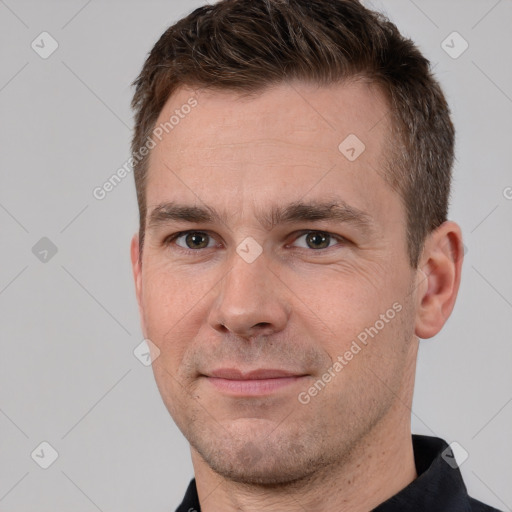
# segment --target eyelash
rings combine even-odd
[[[329,236],[331,240],[333,239],[342,244],[345,245],[350,243],[350,241],[343,237],[329,232],[318,230],[302,230],[295,233],[295,237],[291,243],[295,242],[300,238],[305,235],[312,233],[321,234]],[[192,233],[204,234],[213,239],[215,238],[208,231],[190,230],[174,233],[166,238],[163,243],[165,246],[169,246],[179,238]],[[214,247],[209,247],[201,249],[195,249],[185,248],[175,244],[174,248],[177,250],[188,254],[193,253],[200,253],[207,249],[211,249]],[[299,247],[295,248],[310,253],[317,253],[319,254],[324,253],[329,249],[333,249],[336,245],[320,249],[315,249]]]

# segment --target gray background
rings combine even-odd
[[[128,159],[132,122],[130,85],[142,66],[146,54],[167,26],[203,2],[191,1],[48,1],[0,0],[0,110],[1,172],[0,203],[1,243],[0,288],[0,511],[170,511],[177,506],[192,475],[188,446],[161,402],[150,368],[142,365],[132,352],[142,339],[129,261],[129,240],[137,228],[136,198],[131,174],[101,201],[92,197],[93,188],[100,186]],[[512,201],[505,187],[511,187],[512,67],[510,63],[512,7],[511,0],[420,1],[398,0],[369,3],[388,14],[404,33],[414,39],[432,62],[451,104],[458,133],[457,156],[451,217],[462,225],[467,251],[460,294],[454,312],[440,335],[421,343],[412,418],[413,431],[459,442],[470,455],[460,468],[471,494],[503,510],[512,510],[512,374],[512,281],[510,269],[512,250]],[[30,456],[43,440],[51,444],[60,455],[48,469],[41,469]],[[455,60],[440,45],[455,30],[469,43],[469,48]],[[30,45],[46,30],[60,46],[45,60]],[[45,236],[57,247],[56,255],[42,253],[48,246]],[[448,41],[454,52],[461,49],[461,40]]]

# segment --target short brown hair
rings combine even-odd
[[[412,268],[417,267],[426,236],[447,219],[454,148],[454,131],[448,106],[441,89],[431,72],[429,62],[411,41],[400,34],[396,26],[381,14],[367,9],[358,0],[222,0],[218,3],[199,8],[166,30],[152,49],[139,76],[133,83],[136,87],[132,103],[135,114],[135,128],[132,144],[132,154],[136,153],[151,135],[158,117],[168,98],[181,86],[229,90],[251,93],[280,82],[298,80],[325,85],[337,83],[352,78],[361,78],[374,84],[384,93],[389,103],[392,136],[385,165],[385,178],[400,195],[406,209],[408,254]],[[140,218],[140,251],[143,247],[146,211],[145,189],[148,161],[147,157],[134,161],[134,172]]]

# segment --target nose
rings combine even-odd
[[[286,287],[277,276],[275,271],[270,269],[264,253],[251,263],[247,262],[235,253],[233,257],[231,269],[220,283],[208,317],[208,322],[212,328],[222,333],[229,332],[237,336],[249,339],[253,337],[273,334],[284,329],[288,321],[290,310],[290,305],[286,295]]]

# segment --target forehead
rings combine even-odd
[[[351,82],[327,87],[298,83],[279,84],[247,97],[230,91],[180,89],[167,101],[155,125],[162,129],[150,156],[146,195],[148,208],[168,200],[186,197],[195,203],[199,201],[225,208],[227,204],[239,210],[251,204],[264,208],[266,200],[275,205],[280,199],[294,201],[306,195],[313,200],[334,189],[360,209],[375,209],[381,202],[383,213],[386,205],[375,196],[393,193],[383,179],[386,140],[390,132],[387,102],[379,89],[362,82]]]
[[[297,144],[306,148],[313,146],[318,149],[336,149],[343,136],[352,133],[357,134],[359,138],[373,146],[387,125],[388,104],[378,87],[362,81],[351,81],[346,83],[323,86],[295,82],[272,85],[262,91],[243,95],[231,91],[181,88],[169,98],[159,116],[156,125],[163,125],[172,118],[172,126],[163,136],[164,140],[161,149],[165,151],[166,141],[173,141],[178,144],[180,151],[192,150],[204,142],[212,142],[218,146],[255,141],[260,136]],[[184,132],[184,127],[194,128],[194,138],[190,140]],[[190,109],[186,106],[195,99],[198,105]],[[322,139],[314,136],[321,133]],[[206,118],[210,122],[202,124]],[[324,137],[329,132],[332,137]],[[380,129],[374,130],[378,124]]]

